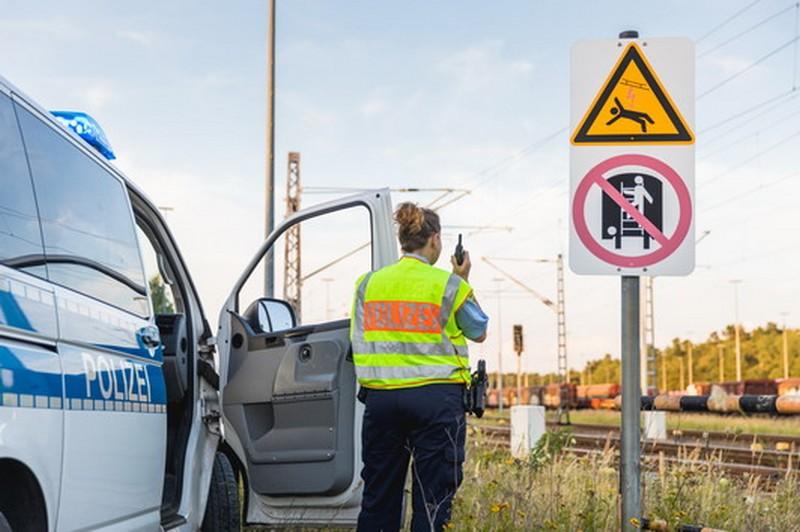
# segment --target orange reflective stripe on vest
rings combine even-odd
[[[364,303],[364,331],[397,331],[439,333],[442,327],[439,320],[440,310],[440,305],[407,301],[370,301]]]

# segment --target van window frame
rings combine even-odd
[[[144,281],[142,293],[134,289],[130,284],[139,285],[114,269],[115,275],[111,275],[107,268],[98,268],[89,257],[70,256],[70,261],[101,272],[108,277],[145,298],[146,312],[141,314],[129,308],[123,307],[96,294],[88,293],[51,279],[48,271],[47,282],[94,300],[141,319],[152,319],[154,314],[141,251],[136,233],[136,221],[127,184],[115,167],[96,153],[74,134],[69,131],[51,116],[28,102],[12,91],[10,95],[16,112],[18,106],[67,142],[91,163],[97,164],[107,178],[112,179],[118,184],[126,206],[128,217],[131,223],[133,245],[137,254],[137,265]],[[20,118],[17,112],[17,126],[22,140],[34,192],[42,237],[45,267],[48,262],[47,245],[44,236],[44,228],[41,222],[41,210],[40,201],[36,192],[36,178],[33,174],[28,148]],[[64,263],[63,259],[55,262]]]

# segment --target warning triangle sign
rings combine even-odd
[[[574,132],[571,140],[573,144],[694,144],[694,135],[636,43],[630,43],[621,56],[612,72]]]

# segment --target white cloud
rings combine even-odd
[[[110,83],[100,82],[83,90],[82,97],[88,109],[96,111],[102,108],[114,98],[114,89]]]
[[[117,32],[117,36],[122,39],[136,43],[144,47],[152,47],[156,40],[154,32],[133,30],[121,30]]]
[[[473,92],[480,91],[495,87],[507,86],[522,77],[528,76],[534,70],[534,65],[529,61],[515,58],[511,59],[504,55],[504,45],[502,41],[491,40],[460,50],[441,59],[437,66],[438,70],[453,79],[459,89],[465,92]]]
[[[518,60],[511,62],[510,66],[511,70],[520,74],[526,74],[532,71],[534,67],[532,63],[526,60]]]
[[[376,97],[371,97],[361,106],[360,110],[363,115],[369,117],[379,115],[384,113],[387,109],[387,103],[384,99]]]

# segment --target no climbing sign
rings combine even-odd
[[[642,275],[688,275],[694,268],[694,46],[688,39],[662,38],[583,41],[573,47],[571,57],[571,145],[570,154],[571,198],[570,267],[578,274]]]

